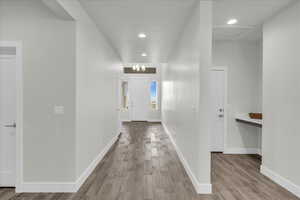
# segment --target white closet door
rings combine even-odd
[[[15,56],[0,56],[0,187],[8,187],[15,186],[16,147],[16,129],[15,125],[16,117],[16,60]]]
[[[211,73],[211,83],[212,105],[212,117],[211,138],[211,151],[214,152],[223,152],[224,150],[224,131],[225,126],[224,116],[225,88],[225,71],[221,70],[212,70]]]

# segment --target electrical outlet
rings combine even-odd
[[[64,113],[64,106],[56,106],[58,105],[54,106],[54,114],[57,115],[63,115]]]

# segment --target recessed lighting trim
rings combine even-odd
[[[142,57],[146,57],[148,55],[146,53],[142,53],[141,55]]]
[[[233,19],[229,19],[227,22],[228,25],[233,25],[238,23],[238,20],[234,18]]]
[[[146,38],[148,36],[144,33],[139,33],[138,36],[140,38]]]

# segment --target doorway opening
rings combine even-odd
[[[13,187],[18,188],[21,182],[22,172],[22,96],[22,67],[21,44],[18,42],[0,42],[0,187]]]
[[[160,80],[161,80],[159,67],[146,67],[144,71],[139,71],[135,70],[131,67],[124,67],[123,73],[120,77],[120,81],[119,85],[120,89],[120,101],[120,121],[123,122],[137,121],[160,122],[161,120],[161,89]],[[126,64],[129,66],[133,65],[136,69],[136,66],[153,66],[153,64]]]
[[[224,152],[226,147],[227,124],[227,67],[216,67],[211,69],[210,73],[210,77],[211,85],[210,83],[211,91],[211,104],[212,108],[211,119],[210,144],[211,152]]]

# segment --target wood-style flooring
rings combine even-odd
[[[257,156],[241,155],[234,155],[212,154],[212,173],[213,195],[197,195],[192,184],[178,158],[176,153],[168,137],[159,123],[132,122],[124,124],[122,133],[119,139],[78,192],[74,194],[67,194],[57,193],[49,194],[45,193],[35,194],[15,194],[13,189],[0,189],[0,200],[109,200],[300,200],[270,180],[259,173],[260,160]]]

